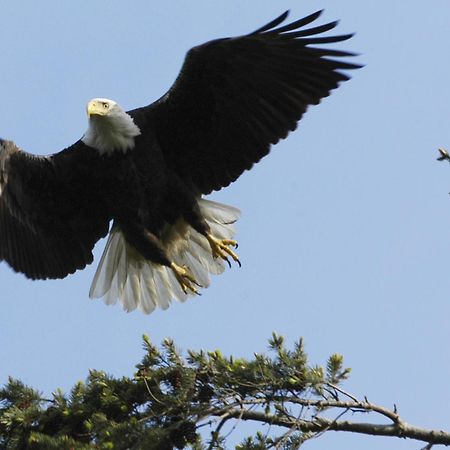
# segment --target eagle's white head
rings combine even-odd
[[[115,101],[102,98],[95,98],[88,103],[86,108],[90,126],[81,140],[87,145],[98,150],[100,154],[108,154],[118,150],[124,152],[135,147],[135,137],[141,134],[139,127],[134,122],[131,116],[126,113]]]

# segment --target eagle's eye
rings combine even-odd
[[[103,107],[106,109],[109,108],[109,104],[107,103],[103,103]]]

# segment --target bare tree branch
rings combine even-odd
[[[450,433],[442,431],[426,429],[411,425],[402,420],[395,412],[380,406],[365,402],[315,401],[305,401],[293,398],[285,401],[300,404],[307,404],[315,407],[319,405],[324,407],[335,408],[345,408],[349,411],[357,409],[368,412],[372,411],[392,420],[393,424],[381,424],[363,423],[344,420],[329,419],[317,416],[310,420],[301,419],[256,411],[243,408],[226,409],[226,416],[227,420],[234,418],[253,421],[289,428],[307,433],[322,433],[328,431],[342,431],[368,435],[403,438],[421,441],[428,443],[425,449],[430,449],[434,445],[441,445],[450,446]],[[216,409],[209,412],[214,416],[220,416],[224,414],[224,410]],[[257,403],[249,401],[245,404]]]
[[[439,161],[441,161],[446,160],[450,162],[450,156],[448,152],[445,149],[439,148],[440,156],[436,159]]]

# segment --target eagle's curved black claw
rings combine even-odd
[[[190,280],[193,284],[200,288],[204,288],[204,286],[199,283],[193,278],[194,279]]]
[[[237,248],[238,244],[235,240],[227,239],[218,239],[211,235],[212,234],[207,234],[206,237],[211,247],[214,259],[219,257],[223,260],[226,261],[231,269],[231,264],[227,256],[231,256],[236,263],[238,263],[241,268],[241,264],[237,255],[234,251],[229,248],[231,247]]]

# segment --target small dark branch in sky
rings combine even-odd
[[[439,161],[447,160],[450,164],[450,154],[444,149],[439,148],[438,150],[439,150],[441,156],[436,159]]]
[[[431,450],[434,445],[435,444],[430,443],[428,444],[420,450]]]
[[[337,386],[332,383],[327,383],[327,385],[336,391],[348,397],[354,401],[356,402],[359,400],[351,394],[341,388]]]

